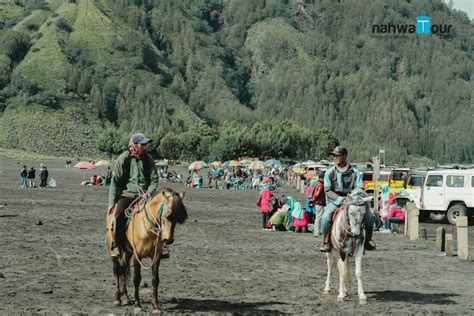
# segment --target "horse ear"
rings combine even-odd
[[[182,201],[183,199],[184,201],[185,196],[185,192],[180,193],[179,195]]]

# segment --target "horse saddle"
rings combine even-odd
[[[143,199],[141,199],[135,203],[127,208],[126,213],[127,211],[125,218],[126,219],[125,226],[125,231],[126,231],[130,222],[132,217],[137,213],[138,213],[146,208],[145,207],[147,201]]]

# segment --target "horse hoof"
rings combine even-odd
[[[323,292],[323,294],[328,295],[330,292],[331,291],[327,289],[326,291],[326,288]]]
[[[344,301],[344,297],[342,296],[338,296],[337,299],[337,301],[341,302]]]
[[[121,304],[120,300],[115,300],[117,301],[114,301],[113,305],[116,306],[120,306]]]
[[[359,299],[359,304],[362,305],[366,305],[367,303],[367,299]]]
[[[123,299],[121,302],[121,305],[124,306],[131,305],[131,301],[127,299]]]
[[[161,312],[161,310],[159,309],[153,309],[152,312],[152,314],[160,314]]]
[[[137,313],[138,313],[142,312],[142,308],[140,307],[135,307],[134,310],[135,315]]]

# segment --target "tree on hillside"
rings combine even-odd
[[[120,133],[117,128],[113,127],[109,127],[101,134],[100,134],[96,142],[97,148],[102,152],[106,153],[111,160],[112,156],[119,154],[124,150],[125,150],[127,146],[126,139],[123,134]]]
[[[179,137],[174,133],[169,133],[164,137],[162,138],[158,151],[161,157],[171,159],[179,159],[181,155],[183,145]]]

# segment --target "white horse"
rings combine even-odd
[[[331,252],[326,254],[328,270],[326,285],[324,289],[324,294],[329,294],[330,288],[330,279],[332,268],[337,264],[340,282],[339,288],[338,301],[343,301],[347,295],[346,282],[351,283],[350,260],[350,256],[355,256],[356,275],[358,286],[359,303],[364,304],[368,303],[362,285],[362,258],[364,251],[365,232],[364,227],[364,220],[366,212],[370,212],[368,202],[374,197],[368,197],[365,192],[359,189],[355,189],[348,196],[342,208],[337,214],[331,228],[331,241],[332,247]]]

